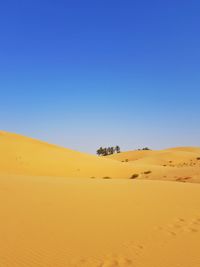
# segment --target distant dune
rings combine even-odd
[[[200,182],[200,148],[175,148],[159,151],[130,151],[106,157],[98,157],[74,151],[22,136],[1,131],[0,136],[0,267],[170,267],[200,267],[200,184],[180,183],[181,182]],[[162,180],[171,180],[180,182],[172,182]],[[108,179],[110,178],[125,178],[123,179]],[[163,181],[152,181],[154,179]]]
[[[138,178],[150,179],[165,180],[169,180],[185,182],[200,182],[200,147],[178,147],[164,150],[156,151],[146,150],[148,151],[133,151],[123,152],[118,154],[114,154],[107,157],[127,164],[132,164],[136,173],[139,175]]]
[[[11,133],[0,131],[0,173],[9,174],[40,176],[71,177],[112,178],[129,178],[135,174],[137,175],[137,178],[181,181],[200,182],[200,153],[200,148],[196,147],[186,147],[174,148],[158,151],[132,151],[124,152],[105,157],[99,157],[92,155],[82,153],[54,145],[34,139]]]

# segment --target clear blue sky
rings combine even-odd
[[[82,151],[95,153],[96,147],[119,144],[124,150],[147,146],[157,149],[174,146],[193,145],[200,146],[200,1],[168,0],[113,1],[61,0],[7,0],[0,3],[0,129],[23,134]]]

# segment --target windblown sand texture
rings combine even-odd
[[[191,183],[187,181],[198,182],[199,176],[200,163],[197,159],[200,152],[200,148],[181,148],[158,151],[130,151],[104,158],[100,158],[59,147],[21,136],[0,131],[0,267],[124,267],[200,267],[200,185],[196,183]],[[192,176],[191,179],[172,181],[176,175],[180,177]],[[139,172],[139,177],[135,179],[129,179],[135,172]],[[151,171],[148,175],[140,173]]]

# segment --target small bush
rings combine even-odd
[[[89,178],[93,179],[96,177],[93,176]]]
[[[130,160],[126,159],[125,158],[125,162],[128,162]]]
[[[106,177],[103,177],[103,179],[110,179],[112,178],[108,176],[104,176]]]
[[[198,160],[200,160],[200,157],[195,158]]]
[[[143,173],[146,175],[152,173],[151,171],[147,171]]]
[[[138,177],[140,175],[136,174],[133,174],[130,178],[130,179],[134,179]]]

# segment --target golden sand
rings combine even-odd
[[[133,168],[138,175],[138,178],[147,179],[168,180],[184,182],[193,182],[200,183],[200,147],[180,147],[163,150],[151,151],[130,151],[112,155],[107,157],[110,159],[114,159],[127,165],[132,165]]]
[[[179,148],[160,151],[152,151],[139,153],[133,152],[125,152],[111,157],[114,159],[100,158],[51,145],[36,140],[4,132],[0,132],[0,267],[116,267],[200,267],[200,185],[196,183],[188,183],[164,181],[153,181],[151,179],[164,180],[162,170],[165,169],[166,179],[170,179],[172,172],[179,172],[183,178],[188,169],[191,176],[196,168],[197,182],[199,163],[194,161],[199,153],[199,148]],[[151,170],[146,179],[144,174],[140,174],[139,179],[128,179],[133,172]],[[178,166],[184,162],[188,165],[191,160],[195,162],[195,166]],[[129,162],[120,162],[128,157]],[[101,179],[109,176],[113,179]],[[164,168],[163,163],[168,164]]]

